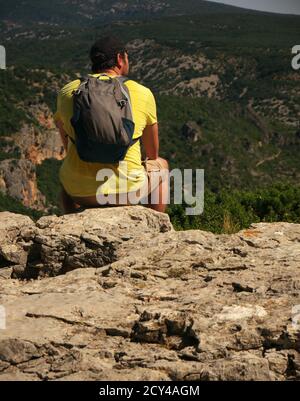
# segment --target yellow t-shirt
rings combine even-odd
[[[64,188],[69,195],[78,197],[93,196],[100,193],[106,195],[130,192],[135,191],[143,186],[146,179],[146,174],[141,162],[141,152],[140,141],[138,141],[128,149],[127,153],[123,162],[116,164],[89,163],[81,160],[78,155],[75,145],[69,139],[67,154],[60,170],[60,180]],[[133,120],[135,124],[134,139],[141,137],[144,129],[148,125],[154,125],[157,121],[156,102],[151,90],[132,80],[128,80],[125,84],[129,90],[132,108]],[[73,113],[73,91],[77,89],[80,84],[80,80],[75,80],[63,87],[58,96],[57,103],[57,111],[53,119],[62,121],[64,129],[68,136],[75,139],[75,135],[71,120]],[[105,169],[109,169],[111,173],[105,177]],[[100,74],[91,74],[96,78]],[[102,177],[96,176],[99,172]],[[108,79],[102,76],[101,79]]]

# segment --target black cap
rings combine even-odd
[[[92,66],[93,71],[101,70],[106,68],[110,68],[116,65],[117,57],[117,53],[124,54],[126,51],[125,45],[118,39],[112,36],[107,36],[102,38],[95,42],[90,51],[90,58],[92,62],[93,68]]]

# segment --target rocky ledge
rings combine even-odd
[[[35,223],[27,217],[4,212],[0,214],[0,380],[300,380],[300,225],[284,223],[254,225],[249,229],[230,236],[198,231],[174,232],[167,215],[157,213],[141,207],[127,207],[107,209],[89,210],[79,214],[60,217],[44,217]]]

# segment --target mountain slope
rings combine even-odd
[[[79,22],[89,24],[99,21],[105,21],[107,22],[119,19],[153,18],[156,17],[182,15],[206,14],[248,12],[248,11],[235,7],[210,2],[201,0],[130,0],[123,1],[107,0],[54,0],[50,2],[46,2],[33,0],[13,0],[8,3],[2,1],[0,15],[0,20],[10,20],[24,24],[35,21],[46,23],[74,24]]]
[[[206,169],[206,186],[215,191],[225,187],[250,189],[280,181],[299,184],[300,119],[300,74],[291,68],[291,48],[300,36],[300,17],[251,12],[202,1],[172,2],[173,7],[167,7],[167,2],[122,2],[116,7],[118,11],[103,15],[103,10],[110,10],[116,2],[88,2],[95,18],[90,20],[78,13],[83,1],[59,2],[63,13],[54,12],[57,3],[40,2],[39,9],[33,1],[18,2],[20,10],[15,9],[17,2],[11,1],[0,13],[15,20],[5,20],[1,26],[2,42],[7,49],[8,69],[0,72],[0,94],[4,106],[0,110],[0,136],[5,138],[0,145],[0,161],[24,158],[29,154],[32,163],[36,163],[35,151],[48,141],[39,138],[55,134],[54,126],[49,130],[57,92],[66,82],[89,71],[88,50],[95,38],[112,33],[123,38],[128,48],[131,65],[130,77],[153,89],[157,99],[162,155],[170,160],[171,167]],[[57,179],[58,162],[44,162],[50,154],[61,155],[57,147],[45,151],[39,161],[42,165],[35,166],[39,188],[52,203],[59,190]],[[12,138],[22,138],[26,130],[36,133],[29,135],[34,152],[19,148],[20,140],[12,147]],[[74,27],[75,18],[83,19]],[[192,9],[193,15],[169,15],[174,14],[188,14]],[[106,17],[113,14],[118,21]],[[61,19],[51,23],[51,17]],[[196,137],[190,127],[196,127]],[[154,14],[157,18],[144,18]],[[47,179],[55,186],[47,185]],[[34,134],[38,143],[34,143]]]

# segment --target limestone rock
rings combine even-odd
[[[45,207],[45,196],[41,193],[37,187],[36,172],[36,167],[31,161],[24,159],[7,159],[0,162],[0,182],[1,180],[0,188],[2,192],[20,201],[26,206],[34,209],[43,210]]]
[[[199,126],[197,122],[193,121],[190,121],[183,125],[182,130],[182,136],[186,139],[192,142],[196,142],[202,139],[203,135],[201,127]]]
[[[9,279],[0,273],[0,305],[5,308],[6,316],[5,329],[0,329],[0,380],[275,380],[300,380],[300,225],[287,223],[257,224],[234,235],[219,235],[198,231],[174,232],[167,216],[141,207],[126,207],[94,210],[62,217],[51,216],[40,219],[36,225],[28,218],[7,213],[0,214],[1,240],[5,246],[19,246],[28,256],[24,266],[17,258],[11,260],[15,277],[25,273],[36,280]]]
[[[29,217],[12,213],[6,212],[0,212],[0,275],[3,267],[7,268],[8,267],[14,265],[23,264],[23,265],[27,263],[27,255],[26,246],[24,238],[22,237],[22,233],[26,233],[26,231],[34,230],[34,223]]]
[[[172,229],[169,219],[165,214],[151,213],[144,207],[133,207],[121,208],[110,208],[100,211],[96,209],[86,211],[80,214],[67,215],[62,217],[51,216],[43,217],[37,222],[35,231],[25,233],[27,241],[32,242],[28,249],[27,262],[22,265],[21,261],[16,261],[17,266],[14,270],[13,277],[22,278],[35,278],[39,276],[53,276],[79,268],[88,267],[101,267],[118,260],[118,255],[125,243],[129,247],[134,247],[140,243],[143,238],[150,238],[157,233],[168,231]]]
[[[43,104],[32,104],[30,107],[30,112],[43,128],[43,131],[40,131],[34,127],[26,124],[21,128],[19,132],[15,133],[12,138],[13,138],[14,142],[20,149],[21,157],[33,163],[34,165],[41,164],[44,160],[53,158],[58,160],[62,160],[64,156],[64,149],[63,149],[59,133],[53,125],[53,120],[50,110]]]

